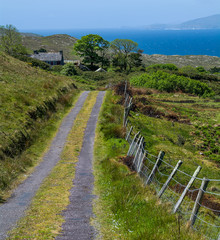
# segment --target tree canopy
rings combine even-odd
[[[119,66],[121,70],[127,70],[127,66],[128,67],[131,69],[133,67],[137,67],[141,66],[142,58],[141,60],[141,55],[142,51],[140,50],[138,50],[138,43],[128,39],[114,39],[116,40],[112,41],[110,46],[113,51],[114,55],[113,60],[113,65],[115,66]]]
[[[89,34],[89,35],[84,36],[79,40],[75,43],[74,48],[74,52],[78,55],[84,58],[83,61],[86,63],[90,64],[90,65],[92,68],[94,64],[102,62],[103,63],[104,62],[105,54],[104,55],[105,50],[109,48],[109,42],[103,39],[101,36],[93,34]]]
[[[1,45],[0,46],[3,51],[10,55],[25,54],[27,53],[26,49],[22,44],[22,39],[20,34],[16,28],[12,25],[7,25],[5,26],[0,26],[0,41]]]
[[[118,53],[126,55],[126,56],[131,52],[137,51],[138,43],[135,42],[131,40],[127,39],[115,39],[115,40],[111,42],[111,48],[112,48],[114,52],[118,54]]]

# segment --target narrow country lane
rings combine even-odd
[[[57,134],[53,141],[49,150],[44,156],[43,161],[37,166],[35,170],[14,192],[7,202],[1,205],[0,206],[0,239],[5,239],[7,236],[7,232],[12,229],[20,218],[24,216],[24,214],[36,192],[43,181],[47,176],[59,160],[62,151],[68,134],[71,129],[75,119],[77,115],[81,109],[87,97],[89,92],[87,91],[82,93],[74,107],[71,111],[63,121]]]
[[[78,162],[76,167],[75,178],[73,182],[74,185],[71,190],[70,199],[70,203],[67,208],[63,213],[65,221],[62,227],[62,233],[55,240],[69,240],[73,239],[78,240],[87,240],[95,238],[95,229],[90,225],[90,220],[93,215],[92,210],[92,199],[95,197],[92,195],[94,178],[93,173],[92,167],[93,155],[93,148],[94,144],[95,132],[99,112],[104,98],[105,92],[99,92],[96,102],[94,106],[87,125],[85,132],[83,143]]]

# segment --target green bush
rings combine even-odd
[[[177,91],[181,91],[187,93],[191,93],[196,95],[205,97],[209,97],[214,95],[214,92],[208,86],[208,85],[199,81],[195,80],[182,76],[178,76],[174,74],[170,74],[162,71],[157,71],[157,72],[149,74],[143,74],[139,76],[132,77],[130,80],[130,83],[135,86],[137,86],[151,88],[157,89],[161,91],[173,92]]]
[[[62,65],[55,65],[51,67],[51,70],[54,72],[60,73],[63,67]]]
[[[198,74],[199,72],[197,69],[191,66],[186,66],[182,67],[179,71],[181,73],[188,74],[189,75],[194,74]]]
[[[201,73],[206,73],[206,71],[204,67],[202,66],[198,66],[200,67],[196,67],[196,70]]]
[[[31,63],[32,66],[34,67],[38,67],[44,70],[50,70],[50,65],[44,62],[37,59],[31,58],[29,58],[28,62]]]
[[[178,70],[177,66],[173,64],[169,63],[167,64],[155,64],[151,65],[148,67],[146,69],[147,72],[155,72],[159,70],[163,70],[176,71]]]
[[[211,73],[220,73],[220,67],[212,67],[214,68],[210,68],[209,71]]]
[[[73,63],[68,63],[66,64],[62,67],[61,74],[67,76],[71,76],[76,75],[77,72],[76,71]]]

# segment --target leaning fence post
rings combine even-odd
[[[125,124],[125,128],[127,128],[128,121],[129,121],[127,117]]]
[[[127,156],[130,156],[130,151],[131,153],[132,148],[137,137],[140,133],[139,131],[134,137],[128,151]]]
[[[127,81],[125,81],[125,85],[124,94],[125,95],[127,91]]]
[[[124,126],[125,124],[125,123],[128,117],[130,110],[130,109],[132,105],[132,98],[131,96],[129,103],[127,107],[125,107],[124,114]]]
[[[131,157],[135,152],[135,150],[137,150],[138,143],[140,142],[142,136],[140,135],[137,140],[137,142],[134,142],[134,146],[132,150],[131,151]]]
[[[181,195],[179,199],[175,205],[173,211],[173,213],[176,213],[182,202],[187,192],[195,180],[201,169],[201,166],[198,166],[189,182],[188,183],[186,187]]]
[[[183,163],[180,159],[171,173],[167,180],[162,187],[159,193],[158,194],[159,199],[163,194],[168,186],[170,182],[176,173],[178,169],[182,164]]]
[[[133,160],[133,164],[135,164],[137,158],[140,153],[140,151],[139,153],[142,142],[144,138],[142,136],[139,143],[139,144],[137,148],[137,150],[135,156]]]
[[[125,139],[127,141],[128,141],[132,131],[133,130],[133,126],[132,125]]]
[[[127,94],[126,93],[124,106],[127,107],[127,102],[129,98],[129,95]]]
[[[143,162],[146,156],[146,152],[145,150],[143,155],[140,159],[138,166],[137,172],[139,173],[142,167]]]
[[[128,105],[129,109],[131,107],[133,98],[131,97]]]
[[[161,164],[164,156],[165,154],[166,153],[162,151],[161,150],[159,154],[156,162],[146,182],[147,186],[148,185],[152,182],[154,176],[157,170]]]
[[[138,142],[139,143],[141,136],[141,134],[137,139],[137,141],[134,141],[133,147],[132,148],[130,152],[130,156],[132,156],[134,154],[137,147]]]
[[[124,113],[123,122],[123,126],[125,126],[126,119],[127,117],[126,118],[127,114],[127,108],[125,106]]]
[[[203,178],[203,180],[196,199],[192,212],[190,219],[190,225],[193,226],[196,220],[198,212],[200,208],[200,204],[202,201],[203,196],[206,189],[208,185],[209,181],[209,179]]]

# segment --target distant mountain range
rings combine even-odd
[[[159,24],[147,25],[142,27],[143,29],[154,30],[191,30],[210,29],[220,29],[220,14],[216,14],[218,15],[214,15],[206,17],[196,19],[184,22],[180,24],[175,25],[167,24]]]

